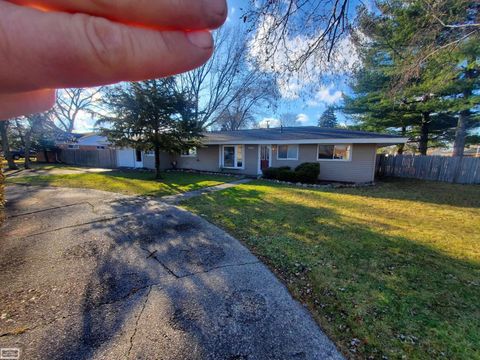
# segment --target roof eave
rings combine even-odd
[[[218,141],[204,141],[203,145],[234,145],[238,144],[251,145],[268,145],[273,144],[277,145],[300,144],[392,144],[390,145],[399,144],[403,144],[407,142],[409,138],[346,138],[340,139],[324,139],[290,140],[240,140]]]

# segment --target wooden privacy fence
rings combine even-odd
[[[66,149],[62,149],[60,153],[60,159],[63,163],[71,165],[75,165],[92,167],[101,168],[117,168],[116,151],[111,149],[97,150],[82,150]]]
[[[377,159],[377,176],[384,176],[402,177],[466,184],[480,184],[480,158],[461,157],[425,156],[399,155],[393,156],[379,155]]]

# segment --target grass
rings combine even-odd
[[[203,216],[245,242],[286,284],[294,296],[308,306],[316,319],[345,355],[350,358],[408,358],[429,359],[433,358],[480,359],[480,187],[416,181],[392,181],[368,188],[320,190],[291,187],[259,181],[185,201],[182,206]]]
[[[6,183],[13,184],[19,184],[62,187],[85,188],[107,191],[131,195],[166,196],[217,185],[234,180],[232,177],[194,173],[172,172],[164,173],[162,181],[156,181],[153,173],[147,172],[131,172],[114,171],[103,173],[91,173],[60,175],[52,175],[8,178]]]

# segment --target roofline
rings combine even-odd
[[[204,141],[203,144],[206,145],[234,145],[238,144],[251,145],[268,145],[272,144],[279,145],[302,144],[396,144],[407,143],[408,138],[349,138],[342,139],[337,138],[333,139],[319,139],[297,140],[244,140],[222,141]]]

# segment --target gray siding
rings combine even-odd
[[[179,155],[175,156],[178,168],[183,169],[189,169],[203,171],[221,172],[219,165],[220,147],[219,145],[210,145],[212,146],[199,147],[197,150],[197,157],[182,157]],[[224,169],[223,172],[236,173],[234,174],[257,175],[258,167],[258,145],[245,145],[245,169]]]
[[[310,145],[299,145],[299,160],[277,160],[276,146],[273,146],[272,153],[272,167],[287,166],[294,168],[304,162],[320,162],[320,180],[333,181],[358,182],[369,182],[374,180],[376,156],[376,144],[356,144],[352,145],[352,160],[343,162],[341,161],[317,161],[317,145],[314,144]],[[177,165],[179,169],[189,169],[201,171],[206,171],[217,172],[221,171],[219,165],[220,145],[211,145],[197,148],[197,156],[193,157],[182,157],[178,155],[172,156],[162,152],[161,159],[161,165],[162,169],[169,169],[173,160],[177,160]],[[226,169],[222,171],[232,173],[256,176],[258,171],[259,162],[258,153],[258,145],[245,145],[245,169],[232,170]],[[145,156],[144,161],[145,167],[154,168],[154,157]]]
[[[258,145],[245,145],[245,168],[242,173],[243,173],[247,175],[257,175],[258,173],[258,167],[259,163],[258,154]]]
[[[352,144],[352,157],[351,161],[317,161],[317,145],[299,145],[299,160],[277,160],[276,145],[272,152],[272,167],[287,166],[294,168],[300,164],[306,162],[320,162],[320,180],[333,181],[358,182],[369,182],[374,180],[376,156],[376,144]]]
[[[168,153],[162,152],[160,154],[160,169],[163,170],[169,169],[173,166],[171,166],[172,157]],[[151,169],[155,169],[155,158],[154,156],[150,156],[143,153],[143,163],[145,168]]]
[[[197,148],[197,156],[193,157],[183,157],[179,155],[176,155],[175,158],[177,162],[177,167],[181,169],[187,169],[203,171],[210,171],[215,172],[219,171],[219,164],[218,160],[219,156],[219,149],[218,145],[209,146],[201,147]]]

